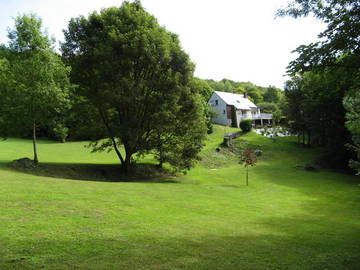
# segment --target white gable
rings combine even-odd
[[[240,94],[237,94],[225,92],[215,91],[215,92],[227,105],[231,105],[235,106],[236,109],[249,110],[258,108],[257,107],[257,106],[247,98],[244,98],[244,96]]]

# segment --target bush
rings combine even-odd
[[[245,119],[240,122],[240,127],[243,132],[247,132],[251,131],[252,127],[252,120],[248,119]]]

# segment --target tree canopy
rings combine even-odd
[[[202,114],[197,111],[202,109],[197,103],[198,93],[193,91],[190,86],[193,76],[194,65],[190,60],[188,55],[182,50],[178,37],[159,25],[155,18],[144,10],[139,1],[131,2],[124,2],[119,8],[115,7],[104,9],[99,13],[93,12],[87,18],[82,16],[70,20],[68,28],[65,32],[65,41],[61,46],[64,58],[72,67],[72,76],[73,82],[79,85],[78,93],[86,98],[96,109],[101,118],[107,133],[108,141],[96,144],[95,150],[114,148],[125,171],[129,170],[134,153],[140,154],[159,149],[159,137],[163,144],[169,144],[167,138],[177,141],[188,141],[180,149],[176,150],[176,154],[191,159],[196,158],[199,151],[199,146],[189,155],[184,155],[187,149],[193,149],[191,143],[191,136],[199,136],[196,144],[201,145],[205,125]],[[122,143],[126,153],[124,158],[117,147]],[[192,123],[192,132],[182,133],[185,129],[189,129],[188,123]]]
[[[298,103],[294,98],[304,98],[297,116],[294,110],[292,119],[297,118],[295,126],[299,129],[312,126],[311,130],[316,130],[314,135],[322,134],[322,140],[332,140],[336,148],[328,144],[328,149],[332,149],[332,156],[342,156],[341,164],[346,161],[345,154],[339,154],[345,152],[345,148],[349,143],[349,136],[346,127],[353,133],[354,149],[357,149],[359,157],[360,150],[357,139],[359,134],[356,128],[357,124],[356,119],[360,118],[359,112],[357,108],[359,87],[360,61],[360,22],[359,18],[360,10],[360,2],[353,0],[292,0],[285,9],[279,10],[278,15],[283,16],[291,16],[296,18],[304,16],[313,15],[324,22],[328,26],[319,36],[319,41],[306,45],[299,46],[295,51],[300,56],[289,64],[288,71],[293,76],[292,81],[288,83],[287,97],[290,104]],[[347,122],[345,127],[346,117]]]
[[[360,48],[359,44],[360,30],[360,22],[359,18],[360,10],[360,3],[356,0],[293,0],[288,4],[287,8],[278,11],[278,16],[291,16],[295,18],[307,16],[311,14],[324,22],[327,26],[326,30],[319,34],[319,41],[306,45],[299,46],[295,51],[299,53],[299,57],[290,63],[289,67],[289,71],[294,72],[303,71],[307,71],[320,66],[343,66],[356,69],[360,68]],[[339,56],[343,58],[339,62]]]
[[[23,135],[32,130],[34,150],[34,163],[38,162],[36,143],[36,129],[41,125],[52,124],[68,106],[69,102],[68,97],[68,93],[70,85],[68,77],[70,69],[62,63],[60,56],[55,53],[51,46],[51,41],[46,34],[42,30],[42,20],[34,14],[18,16],[15,20],[15,28],[9,31],[9,44],[2,49],[2,54],[6,60],[3,60],[3,66],[5,77],[2,81],[6,80],[6,84],[2,89],[1,93],[2,101],[2,134]]]

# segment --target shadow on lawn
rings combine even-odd
[[[155,165],[141,163],[137,164],[129,174],[124,174],[121,170],[120,165],[114,164],[89,164],[81,163],[83,164],[57,163],[41,163],[34,167],[27,168],[19,166],[13,166],[12,163],[4,164],[3,162],[2,166],[9,168],[9,169],[33,175],[66,179],[75,180],[95,181],[104,182],[138,182],[161,183],[178,183],[178,181],[174,179],[174,175],[169,172],[168,170],[159,168]]]
[[[102,228],[93,228],[88,232],[67,232],[57,241],[52,240],[54,236],[53,231],[49,237],[42,233],[40,238],[35,238],[31,241],[13,239],[9,237],[0,239],[3,247],[0,251],[0,269],[124,269],[131,270],[152,269],[231,270],[235,269],[256,270],[360,270],[359,248],[353,234],[354,228],[340,231],[341,235],[336,235],[343,224],[335,224],[334,234],[324,235],[331,232],[331,226],[326,225],[329,231],[323,233],[321,229],[314,227],[311,232],[299,219],[295,225],[290,226],[292,234],[277,228],[271,234],[241,235],[200,235],[189,233],[191,226],[183,238],[169,236],[136,234],[131,235],[113,232],[111,237],[105,237],[97,238],[101,233]],[[286,218],[277,221],[277,223],[286,223],[290,222]]]

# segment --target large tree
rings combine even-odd
[[[333,167],[345,167],[350,156],[345,146],[351,139],[349,132],[345,129],[345,110],[342,104],[345,91],[351,84],[351,75],[342,68],[313,72],[307,72],[301,75],[294,76],[292,80],[287,82],[285,92],[288,104],[288,118],[291,122],[291,127],[298,135],[302,135],[303,139],[303,144],[321,146],[323,151],[323,160]]]
[[[335,107],[343,111],[333,120],[344,129],[345,115],[342,98],[348,112],[348,121],[347,126],[353,135],[355,145],[358,145],[358,130],[353,127],[357,125],[356,119],[360,118],[359,112],[357,106],[359,97],[356,93],[360,91],[358,80],[360,72],[360,48],[359,44],[360,40],[360,4],[358,0],[292,0],[285,9],[279,10],[278,15],[283,16],[291,16],[296,18],[305,16],[312,15],[324,22],[327,26],[325,30],[319,34],[319,41],[310,44],[299,46],[295,51],[299,54],[298,58],[291,62],[288,68],[290,74],[303,73],[309,71],[313,74],[317,72],[320,77],[325,75],[327,81],[332,81],[332,85],[327,87],[333,89],[327,92],[331,93],[337,92],[336,97],[337,103]],[[358,156],[360,156],[360,147],[354,147],[358,152]],[[334,155],[337,155],[338,151],[334,150]],[[339,146],[342,151],[345,146]],[[340,78],[338,74],[342,75]]]
[[[333,66],[342,66],[351,69],[360,69],[360,48],[359,44],[360,38],[360,21],[359,17],[360,11],[360,4],[358,0],[294,0],[289,3],[287,7],[278,11],[278,15],[283,16],[291,16],[295,18],[307,16],[311,14],[328,25],[324,32],[319,33],[319,41],[306,45],[301,45],[295,51],[300,54],[297,59],[290,63],[289,68],[291,72],[307,71],[316,68],[321,68]],[[342,61],[339,61],[339,56],[342,56]]]
[[[347,119],[346,126],[352,135],[353,144],[349,144],[348,147],[356,153],[356,158],[350,160],[350,165],[353,169],[357,170],[358,174],[360,173],[360,90],[359,92],[360,86],[360,77],[357,78],[357,83],[354,83],[354,86],[344,100],[344,105],[347,111],[346,118]]]
[[[33,14],[18,16],[15,20],[15,28],[9,31],[9,37],[10,41],[5,50],[6,52],[5,56],[7,63],[4,68],[6,73],[5,77],[6,83],[2,91],[2,99],[3,103],[2,112],[2,129],[5,134],[12,135],[24,135],[31,131],[33,139],[34,158],[34,162],[38,163],[36,136],[37,127],[50,124],[68,106],[68,90],[70,85],[68,80],[69,68],[64,65],[59,55],[56,54],[52,47],[52,42],[47,35],[42,30],[42,23],[40,18]]]
[[[62,45],[63,56],[72,66],[72,81],[79,85],[78,93],[82,95],[95,106],[103,122],[109,140],[99,145],[99,149],[114,148],[121,162],[123,170],[128,172],[133,154],[146,152],[159,148],[157,136],[164,140],[168,134],[178,132],[173,128],[167,128],[165,119],[174,119],[173,123],[186,123],[186,117],[181,114],[198,117],[198,125],[204,125],[203,117],[196,113],[198,107],[196,102],[192,102],[194,94],[190,88],[194,67],[186,53],[182,50],[178,37],[159,25],[156,19],[144,10],[139,1],[131,2],[124,2],[119,8],[115,7],[104,9],[99,13],[95,12],[86,17],[81,16],[71,20],[65,34],[65,41]],[[119,149],[120,144],[124,145],[125,158]],[[192,127],[180,125],[179,129]],[[192,119],[192,123],[196,124],[196,120]]]

